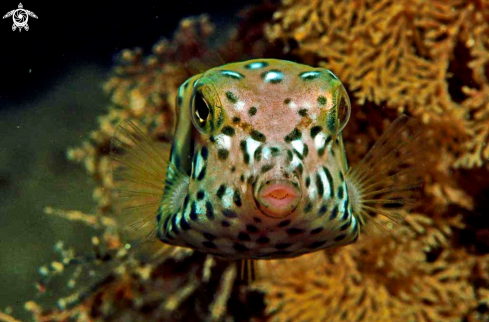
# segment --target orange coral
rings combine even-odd
[[[271,263],[262,263],[262,270],[265,278],[257,287],[267,292],[267,309],[272,321],[450,321],[460,321],[461,316],[469,314],[478,304],[478,298],[470,282],[471,274],[478,261],[463,251],[450,249],[449,240],[452,234],[452,228],[460,225],[459,221],[436,223],[422,215],[413,214],[409,217],[406,225],[393,232],[393,238],[363,238],[357,243],[337,251],[312,254],[288,261],[275,261]],[[479,291],[486,292],[482,287]]]

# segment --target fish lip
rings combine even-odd
[[[302,190],[300,185],[298,182],[285,178],[281,176],[281,177],[272,178],[259,185],[255,191],[254,196],[256,205],[260,212],[267,217],[274,219],[282,219],[291,215],[296,210],[302,199]],[[289,198],[290,204],[286,203],[282,205],[280,201],[275,202],[271,199],[262,197],[274,192],[277,187],[282,187],[289,192],[285,198]]]

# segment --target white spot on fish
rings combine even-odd
[[[320,169],[318,172],[320,177],[323,184],[324,189],[323,198],[326,194],[327,195],[329,196],[331,193],[331,189],[328,179],[327,181],[327,177],[323,169]]]
[[[252,63],[248,65],[247,66],[248,69],[257,69],[262,68],[266,65],[262,62],[255,62],[253,63]]]
[[[242,109],[245,107],[246,103],[243,101],[238,101],[238,102],[234,104],[234,108],[238,111],[244,110]]]
[[[296,109],[297,108],[297,104],[295,102],[291,101],[288,105],[291,109]]]
[[[306,72],[301,74],[301,78],[307,79],[308,78],[314,78],[320,75],[320,73],[316,71],[312,71],[310,72]]]
[[[233,71],[226,70],[221,72],[223,73],[221,74],[229,76],[236,78],[242,78],[242,75],[238,73]]]
[[[315,146],[316,149],[318,150],[324,146],[326,139],[326,135],[325,137],[324,133],[318,133],[315,138],[314,140]]]
[[[248,154],[251,156],[251,160],[253,160],[253,156],[255,151],[261,144],[261,143],[253,139],[250,138],[246,140],[247,144],[247,146],[246,146]]]
[[[222,134],[220,134],[215,137],[216,143],[217,144],[219,148],[223,148],[229,150],[231,147],[231,139],[229,136]]]
[[[297,152],[298,152],[302,155],[304,151],[304,144],[299,140],[295,140],[291,142],[291,144]]]
[[[226,188],[226,191],[222,198],[222,201],[224,208],[229,208],[233,207],[233,193],[232,189],[230,189]]]
[[[284,74],[280,72],[276,71],[270,71],[266,73],[265,78],[264,77],[265,82],[277,82],[281,81],[284,77]]]
[[[263,149],[262,155],[265,160],[269,160],[271,156],[271,152],[270,148],[267,147]]]
[[[196,162],[194,168],[194,173],[198,175],[199,174],[201,173],[203,165],[203,161],[202,157],[200,153],[197,154]]]

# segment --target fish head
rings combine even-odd
[[[347,187],[344,178],[346,159],[340,135],[350,116],[350,102],[345,89],[337,77],[329,70],[276,59],[262,59],[220,66],[189,79],[179,91],[180,118],[175,139],[178,147],[178,165],[185,163],[189,177],[188,190],[182,205],[162,229],[181,244],[226,257],[239,258],[274,258],[295,256],[323,248],[352,242],[359,233],[349,204]],[[181,240],[172,235],[172,227],[183,221],[189,232]]]

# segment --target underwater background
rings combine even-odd
[[[29,18],[29,31],[12,31],[12,18],[0,20],[0,194],[2,223],[0,231],[0,321],[86,321],[484,321],[489,319],[489,0],[316,1],[306,0],[217,2],[219,1],[181,1],[176,3],[141,1],[128,5],[114,2],[71,4],[23,3],[24,8],[36,13],[38,19]],[[285,59],[330,69],[343,81],[352,101],[352,116],[343,134],[350,165],[360,160],[392,120],[403,112],[418,120],[427,140],[419,147],[424,170],[424,183],[418,203],[401,227],[392,232],[392,236],[361,237],[355,244],[293,259],[261,262],[262,279],[248,285],[237,277],[235,265],[178,247],[150,264],[129,255],[113,221],[109,144],[116,124],[127,118],[146,124],[152,139],[162,141],[173,134],[176,89],[189,76],[223,63],[263,57]],[[5,0],[0,6],[3,15],[19,5]]]

